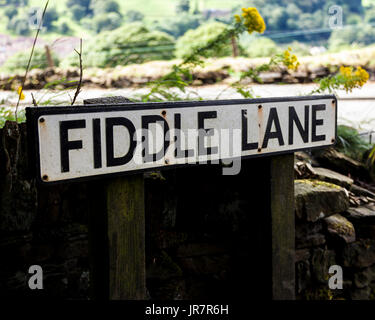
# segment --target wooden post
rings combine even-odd
[[[294,154],[285,155],[272,157],[270,161],[270,194],[271,216],[272,250],[272,298],[275,300],[295,300],[295,224],[294,201]]]
[[[50,49],[48,45],[45,45],[45,50],[46,54],[47,62],[49,68],[53,68],[54,67],[54,63],[51,55]]]
[[[108,183],[107,188],[108,237],[109,243],[109,299],[118,300],[140,300],[145,298],[145,237],[144,204],[144,185],[143,174],[135,175],[124,178],[118,178]]]
[[[234,36],[232,36],[231,39],[232,49],[232,53],[233,57],[237,57],[239,54],[238,46],[236,37]]]
[[[127,300],[138,300],[145,299],[146,295],[145,272],[145,226],[144,203],[144,182],[142,173],[125,177],[115,178],[102,183],[92,184],[93,191],[97,196],[97,203],[92,204],[93,209],[90,213],[90,237],[92,281],[92,295],[94,299]],[[102,104],[125,103],[130,101],[123,97],[108,97],[110,98],[89,99],[84,101],[85,104]]]

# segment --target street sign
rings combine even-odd
[[[37,178],[41,183],[52,183],[117,175],[154,169],[196,164],[216,163],[220,160],[266,156],[333,145],[336,139],[337,101],[334,95],[318,96],[231,100],[195,101],[152,103],[138,103],[65,107],[30,107],[26,109],[28,133],[32,140]]]

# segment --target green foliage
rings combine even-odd
[[[184,34],[189,30],[198,28],[202,21],[202,17],[199,15],[193,15],[186,13],[182,13],[177,15],[173,18],[167,19],[162,22],[156,24],[155,29],[165,32],[177,38],[181,37]]]
[[[375,7],[373,7],[365,11],[365,22],[373,24],[375,23]]]
[[[351,25],[361,24],[363,20],[364,19],[360,16],[362,15],[356,14],[349,14],[348,16],[347,14],[346,20],[346,24]]]
[[[91,19],[84,19],[83,25],[87,28],[94,31],[94,32],[99,33],[104,31],[113,30],[120,27],[122,23],[122,18],[119,13],[113,12],[107,12],[109,13],[104,13],[97,15],[93,16],[95,17]]]
[[[251,98],[255,98],[254,94],[251,88],[249,89],[245,83],[244,85],[244,80],[245,80],[257,83],[263,83],[260,77],[260,73],[272,70],[281,66],[287,66],[288,69],[294,69],[294,67],[298,61],[296,57],[296,61],[291,63],[290,58],[286,59],[285,57],[285,53],[278,53],[271,56],[268,63],[265,63],[255,67],[249,69],[240,73],[239,79],[235,82],[230,85],[245,99]]]
[[[107,31],[103,32],[84,45],[83,55],[83,59],[85,67],[114,67],[118,65],[125,65],[133,63],[140,63],[152,60],[163,60],[173,58],[173,38],[165,33],[157,31],[150,31],[140,23],[133,23],[131,24],[126,24],[119,28],[112,31]],[[62,66],[78,66],[77,56],[73,54],[63,62]]]
[[[275,54],[280,52],[280,49],[276,43],[272,40],[266,37],[247,37],[251,39],[244,41],[240,41],[240,43],[244,49],[244,50],[248,56],[252,58],[261,57],[270,57],[274,55]]]
[[[5,71],[6,70],[10,72],[23,71],[26,69],[27,64],[30,54],[29,50],[25,51],[21,51],[15,54],[8,59],[2,67]],[[37,68],[43,69],[48,67],[45,49],[36,47],[34,51],[33,57],[31,63],[30,69]],[[55,65],[59,65],[59,60],[55,54],[52,51],[51,54]]]
[[[70,28],[68,23],[66,22],[61,22],[60,24],[60,20],[56,28],[56,29],[59,33],[68,35],[71,34],[72,30]]]
[[[370,8],[375,7],[375,0],[362,0],[362,6],[366,8]]]
[[[134,10],[130,10],[126,12],[125,17],[126,21],[129,23],[133,22],[142,21],[144,18],[144,13],[143,15],[140,11]]]
[[[178,31],[174,32],[168,26],[164,26],[164,20],[168,19],[177,20],[179,14],[197,13],[203,9],[203,2],[205,8],[226,9],[236,8],[238,13],[238,6],[254,6],[259,9],[267,24],[267,31],[286,34],[272,39],[278,43],[289,43],[293,39],[305,42],[327,40],[332,32],[306,34],[297,36],[292,34],[288,36],[286,31],[307,30],[314,28],[328,28],[328,8],[333,5],[340,5],[343,9],[344,25],[361,21],[372,23],[374,14],[368,13],[375,7],[367,4],[364,11],[360,0],[301,0],[297,1],[259,0],[246,1],[234,0],[228,2],[216,0],[176,0],[172,2],[168,0],[149,0],[144,4],[136,0],[121,1],[117,0],[60,0],[54,2],[59,14],[57,19],[47,26],[47,32],[61,33],[68,28],[52,28],[62,24],[57,21],[68,16],[71,21],[68,22],[69,29],[73,31],[74,35],[79,36],[83,29],[96,30],[90,21],[96,17],[111,12],[118,13],[121,17],[121,12],[130,12],[128,17],[124,17],[120,24],[144,20],[147,25],[155,20],[159,20],[159,24],[163,24],[162,30],[177,37],[190,28],[180,28],[184,21],[165,23],[170,25],[174,24],[178,27]],[[21,21],[27,13],[27,2],[30,6],[40,6],[37,0],[28,1],[24,0],[3,0],[7,6],[0,9],[2,14],[10,18],[19,17],[8,28],[13,34],[28,35],[29,31]],[[232,14],[214,19],[227,23],[231,22]],[[3,19],[0,23],[0,27],[6,28],[9,19]],[[4,10],[18,9],[18,15],[10,11],[5,15]],[[106,21],[104,17],[98,18],[99,22],[108,21],[108,15]],[[86,19],[84,27],[79,23],[82,19]],[[111,29],[114,27],[102,27],[101,29]],[[131,14],[135,9],[139,14]]]
[[[334,76],[328,76],[323,78],[316,81],[316,82],[319,86],[319,88],[311,92],[312,94],[319,93],[317,94],[322,93],[327,91],[328,93],[332,93],[336,90],[340,89],[341,86],[345,84],[345,79],[336,77]]]
[[[375,32],[374,28],[370,25],[359,25],[356,27],[346,28],[334,30],[329,40],[329,49],[333,51],[340,50],[338,49],[344,48],[353,43],[359,43],[363,45],[367,45],[371,44],[375,42]]]
[[[181,100],[180,93],[186,94],[186,87],[192,83],[193,77],[193,69],[197,66],[203,66],[204,62],[201,57],[206,57],[210,54],[219,52],[231,39],[238,39],[239,35],[245,31],[249,31],[247,26],[241,22],[237,22],[232,25],[227,26],[213,37],[207,37],[205,42],[198,46],[193,47],[189,52],[182,56],[183,60],[181,63],[172,67],[172,71],[160,79],[149,84],[151,89],[149,93],[140,96],[140,100],[145,102],[150,101]],[[269,63],[250,70],[242,74],[240,80],[233,85],[241,95],[247,98],[252,97],[252,91],[244,88],[239,81],[246,77],[258,78],[260,72],[267,70],[276,63],[282,61],[281,54],[272,58]],[[218,23],[214,23],[218,26],[222,26],[224,24]],[[198,94],[196,99],[201,99]]]
[[[8,19],[11,19],[18,14],[18,9],[14,7],[9,7],[5,9],[4,13],[7,18],[8,16]]]
[[[70,11],[74,20],[79,21],[84,17],[87,15],[87,9],[84,7],[78,4],[76,4],[71,7]]]
[[[293,48],[293,52],[298,56],[306,56],[310,55],[310,46],[304,43],[296,41],[292,41],[294,42],[287,44],[287,47],[289,47]]]
[[[363,86],[367,82],[369,78],[369,74],[363,68],[359,67],[354,71],[352,67],[347,67],[341,66],[340,70],[337,74],[328,76],[316,81],[319,85],[319,87],[311,92],[311,94],[327,92],[332,93],[339,89],[344,90],[347,92],[351,92],[355,88],[359,88]]]
[[[58,20],[59,16],[56,9],[54,8],[49,8],[46,12],[43,21],[43,28],[44,26],[47,30],[48,31],[54,30],[53,23]]]
[[[8,20],[7,29],[12,32],[13,32],[18,35],[26,36],[29,35],[30,31],[28,23],[27,16],[22,14],[19,14],[12,17],[12,18]]]
[[[341,152],[354,159],[361,161],[365,152],[372,146],[361,138],[357,130],[353,128],[343,125],[339,125],[337,128],[337,142],[335,148]]]
[[[190,0],[178,0],[178,2],[176,6],[176,13],[189,12],[190,8]]]
[[[16,121],[14,109],[13,108],[5,107],[0,107],[0,128],[3,128],[5,124],[6,121]],[[25,122],[26,120],[25,110],[21,110],[18,112],[17,121],[18,123]]]
[[[66,5],[67,8],[71,8],[76,5],[78,5],[84,8],[86,15],[90,14],[92,13],[92,9],[90,8],[91,4],[91,0],[67,0]]]
[[[207,43],[215,39],[221,34],[222,34],[227,27],[225,24],[218,22],[209,22],[202,25],[196,29],[187,31],[183,36],[179,38],[176,44],[176,56],[180,58],[192,55],[195,50],[203,46]],[[206,50],[200,54],[203,57],[217,57],[230,56],[232,52],[232,47],[229,37],[226,41],[222,41],[218,43],[209,50]]]
[[[27,1],[29,0],[5,0],[5,4],[8,5],[17,6],[15,7],[23,6],[27,6],[29,2]]]
[[[93,13],[94,16],[99,15],[106,13],[113,12],[117,13],[121,16],[120,12],[120,8],[118,2],[113,0],[91,0],[90,8],[92,9]]]

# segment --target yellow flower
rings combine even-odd
[[[241,18],[240,15],[236,14],[237,15],[234,15],[235,20],[238,24],[239,23],[241,22]]]
[[[352,76],[352,69],[351,67],[347,67],[341,66],[340,69],[340,74],[344,75],[343,76],[347,78],[351,78]]]
[[[285,50],[283,55],[282,58],[282,62],[288,69],[293,70],[297,70],[300,64],[295,54],[291,55],[290,51],[292,50],[289,46],[288,50]]]
[[[368,81],[369,77],[369,73],[368,75],[367,71],[360,67],[358,67],[354,74],[357,78],[358,76],[358,82],[359,86],[362,86]]]
[[[19,98],[20,100],[24,100],[25,98],[25,96],[23,92],[22,86],[19,86],[17,90],[17,92],[19,96]]]
[[[351,67],[347,67],[341,66],[339,72],[339,76],[341,76],[342,81],[344,88],[347,92],[352,91],[352,89],[361,87],[367,82],[369,78],[369,74],[363,68],[359,67],[353,72],[353,68]]]
[[[242,8],[242,11],[243,23],[247,30],[249,34],[250,34],[255,31],[261,33],[265,31],[266,27],[265,23],[262,17],[259,13],[257,9],[253,7],[249,7],[251,8]],[[240,16],[239,15],[235,15],[236,22],[238,22],[242,21]]]

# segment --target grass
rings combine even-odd
[[[14,107],[0,107],[0,128],[3,128],[7,120],[11,121],[15,121],[16,120],[15,116]],[[26,120],[25,109],[20,109],[17,116],[17,121],[18,123],[25,122]]]
[[[338,139],[337,141],[336,148],[348,156],[359,161],[363,160],[364,153],[371,148],[371,144],[367,143],[364,139],[361,138],[356,129],[343,125],[339,125],[337,128],[337,135]]]

